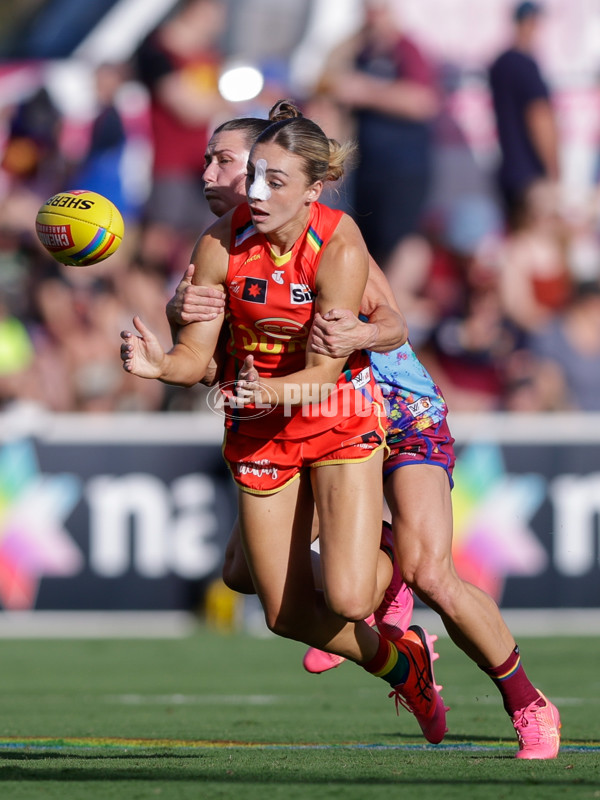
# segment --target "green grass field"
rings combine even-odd
[[[442,746],[426,746],[415,719],[402,709],[398,717],[383,683],[348,663],[327,674],[311,677],[300,668],[303,646],[273,637],[259,639],[244,635],[224,636],[201,628],[193,637],[171,640],[4,640],[0,642],[1,703],[0,708],[0,797],[8,800],[104,798],[234,798],[241,800],[294,798],[364,800],[393,797],[445,800],[456,798],[599,798],[600,788],[600,638],[519,639],[525,665],[530,675],[560,707],[563,724],[563,750],[554,762],[515,761],[516,739],[491,682],[446,639],[440,639],[436,676],[449,706],[449,732]]]

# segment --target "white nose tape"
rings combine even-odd
[[[258,159],[255,166],[255,173],[253,182],[249,188],[248,193],[249,198],[253,200],[266,201],[271,197],[271,192],[266,182],[266,173],[267,163],[265,159]]]

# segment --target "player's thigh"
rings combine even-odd
[[[311,552],[310,547],[312,520],[314,505],[309,475],[301,473],[299,477],[280,491],[269,495],[257,495],[239,490],[239,512],[241,540],[255,587],[266,611],[276,612],[285,602],[294,602],[312,590]]]
[[[368,460],[316,467],[312,470],[313,488],[319,521],[319,537],[323,586],[326,594],[332,593],[334,585],[343,590],[353,591],[356,595],[374,590],[380,539],[383,508],[383,498],[381,470],[383,452],[377,452]]]
[[[239,521],[236,519],[226,546],[224,557],[222,573],[224,581],[228,587],[240,593],[247,594],[255,594],[255,590],[247,563],[242,544],[239,526]]]
[[[415,463],[396,468],[386,479],[384,485],[385,496],[391,513],[395,540],[395,547],[402,569],[407,572],[420,564],[425,560],[442,560],[451,558],[453,521],[450,485],[447,473],[441,466]]]
[[[232,560],[237,559],[240,553],[243,555],[243,550],[241,540],[239,525],[239,521],[236,517],[229,538],[226,545],[225,554],[225,560]]]

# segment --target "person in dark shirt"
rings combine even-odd
[[[127,220],[136,216],[139,211],[132,193],[127,191],[122,166],[127,143],[127,130],[117,100],[117,95],[127,77],[127,71],[124,64],[116,63],[102,63],[96,68],[95,77],[97,112],[91,127],[89,145],[84,158],[70,181],[71,186],[98,192],[107,197],[116,205]]]
[[[360,228],[370,253],[386,273],[392,269],[391,262],[396,246],[405,238],[419,231],[431,187],[433,146],[432,123],[440,108],[435,68],[420,47],[401,30],[393,5],[387,0],[364,0],[365,21],[362,29],[354,36],[340,44],[331,54],[321,79],[319,91],[346,110],[354,123],[358,147],[358,161],[353,179],[352,213]]]
[[[531,184],[542,177],[557,182],[559,178],[558,138],[550,92],[533,54],[533,48],[543,9],[538,3],[528,1],[517,4],[513,12],[515,34],[511,46],[497,57],[489,68],[489,82],[497,128],[498,139],[501,157],[497,176],[498,186],[509,227],[513,227],[519,218],[525,193]]]

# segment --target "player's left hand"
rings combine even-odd
[[[356,350],[365,347],[368,340],[366,324],[360,321],[353,312],[347,309],[333,309],[322,315],[316,312],[309,336],[309,349],[314,352],[336,358],[346,357]]]

